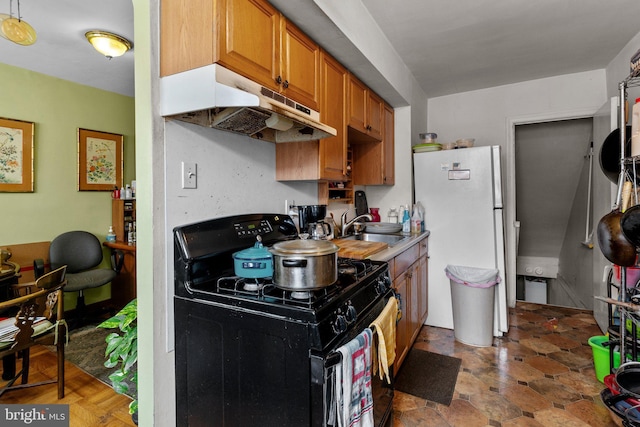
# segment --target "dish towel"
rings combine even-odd
[[[396,355],[395,351],[396,337],[396,324],[398,312],[398,302],[396,298],[391,297],[385,307],[378,317],[372,322],[370,326],[375,334],[377,341],[377,345],[374,343],[372,352],[373,356],[373,373],[378,373],[381,379],[386,380],[388,384],[391,384],[391,379],[389,373],[389,367],[393,364]]]
[[[371,384],[371,351],[372,331],[367,328],[355,338],[336,350],[341,353],[341,364],[336,368],[335,377],[338,427],[374,427],[373,408],[373,400]]]

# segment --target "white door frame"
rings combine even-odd
[[[515,127],[519,125],[587,118],[592,118],[601,106],[580,109],[523,116],[506,117],[506,146],[505,155],[506,159],[505,182],[506,197],[505,204],[506,271],[507,281],[507,295],[509,307],[515,307],[516,299],[516,261],[517,257],[516,230],[516,185],[515,162]]]

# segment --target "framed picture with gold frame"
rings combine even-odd
[[[34,192],[34,172],[33,167],[34,149],[34,123],[30,122],[5,118],[0,118],[0,192]]]
[[[116,186],[121,189],[123,180],[123,135],[78,128],[78,191],[112,191]]]

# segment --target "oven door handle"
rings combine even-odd
[[[325,360],[324,365],[325,369],[327,369],[339,364],[342,360],[342,355],[343,354],[338,351],[334,351],[330,353],[329,353]]]

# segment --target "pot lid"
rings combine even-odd
[[[292,240],[274,244],[270,251],[276,255],[323,255],[332,254],[338,252],[339,248],[338,246],[331,242],[326,240]]]
[[[256,246],[239,251],[233,254],[234,259],[252,260],[261,259],[268,259],[272,257],[271,253],[265,248],[261,246],[259,247]]]
[[[232,257],[235,259],[253,260],[258,259],[271,258],[271,254],[268,249],[263,246],[261,236],[257,235],[256,238],[256,242],[253,247],[252,247],[233,253]]]

